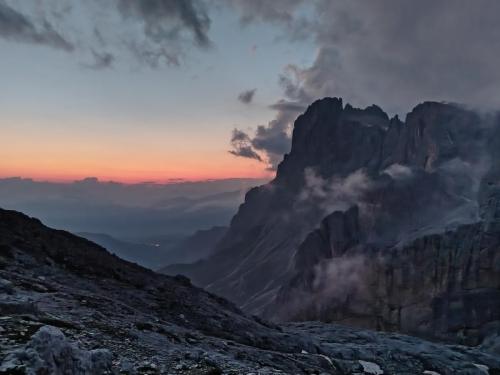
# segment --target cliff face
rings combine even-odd
[[[402,247],[384,248],[362,242],[362,236],[357,230],[357,209],[352,209],[344,213],[336,212],[325,219],[320,228],[312,232],[301,245],[296,256],[296,273],[290,282],[281,289],[270,312],[282,319],[335,321],[368,328],[403,332],[425,337],[476,345],[500,328],[500,232],[485,230],[483,223],[464,225],[453,231],[421,237]],[[336,223],[332,230],[332,220]]]
[[[246,310],[276,317],[345,320],[377,328],[416,331],[421,334],[457,331],[461,321],[453,322],[457,310],[468,316],[467,307],[459,307],[478,298],[488,303],[488,317],[481,316],[478,324],[464,318],[469,331],[484,322],[498,320],[498,307],[490,301],[499,288],[498,281],[496,233],[499,202],[499,157],[500,142],[497,116],[478,114],[455,105],[429,102],[418,105],[407,116],[404,122],[395,117],[391,119],[376,105],[361,110],[343,104],[341,99],[325,98],[314,103],[295,121],[291,151],[279,165],[276,177],[271,183],[251,190],[231,223],[230,229],[219,245],[215,255],[203,262],[171,269],[171,273],[182,272],[207,289],[231,299]],[[345,280],[333,287],[321,277],[325,273],[343,275]],[[338,299],[322,292],[333,288],[341,292],[342,298]],[[403,274],[411,289],[404,289],[399,278],[386,276]],[[467,290],[467,301],[454,299],[458,290]],[[408,264],[413,266],[413,279],[407,274]],[[421,317],[408,320],[418,310]],[[345,265],[339,259],[350,259]]]

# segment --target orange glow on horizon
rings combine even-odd
[[[96,169],[70,170],[45,170],[25,168],[0,168],[0,178],[13,178],[15,177],[32,179],[38,181],[69,183],[75,181],[91,177],[95,177],[100,181],[111,181],[129,184],[148,182],[157,183],[170,183],[178,181],[195,181],[214,180],[236,178],[246,178],[269,179],[274,178],[274,173],[261,168],[252,168],[230,168],[191,170],[164,171],[138,170],[134,171],[104,170],[100,171]]]
[[[133,132],[107,132],[81,126],[57,128],[48,126],[28,126],[18,122],[17,126],[7,126],[3,129],[0,153],[0,178],[15,177],[30,178],[39,181],[70,182],[88,177],[95,177],[102,181],[113,181],[127,183],[151,182],[166,183],[176,179],[191,181],[234,178],[272,178],[274,173],[267,171],[265,165],[255,160],[236,157],[228,153],[227,133],[219,132],[192,135],[187,132],[176,132],[163,129],[153,132],[142,131],[138,129]]]
[[[161,165],[157,160],[156,164],[148,160],[125,163],[112,164],[108,163],[95,163],[84,160],[70,160],[48,161],[35,158],[31,161],[19,159],[8,163],[8,164],[0,162],[0,178],[6,178],[15,177],[28,178],[39,181],[60,182],[71,182],[94,176],[101,181],[112,181],[131,184],[144,182],[165,183],[170,183],[176,180],[193,181],[212,180],[234,178],[253,178],[272,179],[275,173],[267,170],[263,164],[252,160],[234,157],[229,155],[228,157],[216,158],[208,158],[204,160],[186,160],[182,163],[174,163],[167,165]]]
[[[237,178],[244,179],[267,179],[271,180],[275,174],[268,172],[253,175],[249,174],[231,175],[215,175],[211,174],[191,176],[187,175],[184,177],[165,177],[164,175],[156,177],[152,176],[125,176],[103,175],[94,173],[84,174],[59,174],[53,175],[41,173],[24,174],[14,173],[4,173],[0,172],[0,179],[16,178],[29,179],[39,182],[70,183],[88,178],[96,178],[101,182],[114,182],[126,184],[151,183],[156,184],[166,184],[180,182],[195,182],[213,180],[220,180]]]

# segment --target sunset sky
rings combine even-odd
[[[235,177],[269,177],[289,145],[290,123],[312,101],[325,95],[340,96],[357,105],[380,104],[391,114],[404,114],[421,100],[449,100],[490,107],[498,106],[500,74],[498,56],[499,25],[496,18],[499,2],[482,0],[481,6],[461,1],[426,1],[426,8],[409,1],[399,2],[400,6],[384,6],[384,1],[362,2],[281,0],[277,1],[173,0],[114,0],[110,1],[0,0],[0,65],[2,88],[0,92],[0,177],[18,176],[52,180],[73,180],[89,176],[126,182],[155,181],[182,178],[190,180]],[[401,23],[414,25],[401,33]]]
[[[231,130],[235,127],[248,128],[267,123],[274,115],[267,105],[279,98],[278,74],[288,62],[304,63],[315,55],[307,43],[298,43],[300,50],[291,49],[290,44],[279,40],[279,30],[254,24],[243,27],[238,16],[232,11],[214,8],[210,13],[212,19],[209,32],[211,46],[202,48],[186,43],[185,59],[176,66],[162,65],[151,67],[125,53],[108,67],[90,68],[84,51],[67,51],[41,44],[27,43],[11,38],[0,40],[2,83],[0,98],[0,121],[2,132],[2,146],[0,150],[0,176],[18,176],[57,180],[74,179],[90,176],[121,181],[164,180],[171,178],[200,179],[234,177],[259,177],[269,175],[264,164],[251,159],[238,158],[228,153]],[[86,15],[73,11],[68,14],[78,20],[85,31],[94,27]],[[254,99],[249,105],[238,100],[239,92],[257,88]]]

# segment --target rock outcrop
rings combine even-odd
[[[313,103],[294,123],[291,152],[284,156],[273,182],[250,191],[213,256],[204,261],[170,269],[170,273],[184,273],[195,283],[232,300],[245,310],[275,318],[303,318],[345,321],[375,328],[396,330],[464,342],[477,342],[500,318],[498,306],[498,262],[500,167],[500,121],[496,114],[480,114],[454,104],[426,102],[417,106],[401,121],[398,117],[390,118],[377,106],[359,109],[343,104],[341,99],[326,98]],[[323,267],[347,280],[332,288],[341,292],[343,298],[333,298],[322,290],[331,288],[326,280],[318,280],[317,271]],[[416,313],[411,322],[404,320]],[[475,305],[482,313],[470,308]]]
[[[107,373],[112,369],[112,356],[110,352],[104,349],[82,350],[77,347],[74,343],[70,342],[58,328],[51,326],[42,326],[30,339],[28,343],[19,349],[13,351],[7,355],[0,368],[0,373],[25,373],[28,375],[45,374],[62,375],[66,374],[81,375],[92,374],[99,375]]]

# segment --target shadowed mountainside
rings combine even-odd
[[[377,105],[358,110],[336,98],[325,98],[314,103],[295,121],[291,149],[280,164],[275,179],[267,184],[250,190],[231,223],[230,229],[209,259],[189,265],[167,267],[166,273],[184,273],[195,283],[231,300],[247,311],[279,319],[320,319],[328,321],[343,321],[373,328],[396,330],[464,342],[478,343],[491,329],[498,329],[500,313],[499,214],[499,176],[500,124],[497,114],[480,114],[454,104],[426,102],[417,106],[401,121],[398,117],[390,118]]]

